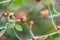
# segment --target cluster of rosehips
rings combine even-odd
[[[22,16],[21,18],[21,22],[25,23],[26,21],[27,23],[27,17],[26,16]],[[3,15],[4,17],[8,17],[9,16],[8,12],[4,12]],[[34,25],[34,21],[30,21],[29,23],[30,25]]]
[[[27,22],[27,19],[24,15],[21,19],[21,22]],[[34,25],[34,21],[31,20],[29,23],[32,27]]]

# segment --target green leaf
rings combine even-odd
[[[22,6],[26,4],[28,4],[32,2],[34,2],[34,0],[33,1],[31,0],[24,0],[26,1],[22,0],[15,0],[14,3],[19,6],[21,7]]]
[[[13,23],[15,21],[13,19],[9,19],[8,21]]]
[[[14,28],[14,23],[8,23],[7,27],[10,28]]]
[[[5,32],[7,30],[1,30],[0,32],[0,36],[2,36]]]
[[[18,24],[16,24],[15,27],[17,31],[22,31],[22,26]]]
[[[15,12],[10,12],[9,14],[11,17],[14,13]]]

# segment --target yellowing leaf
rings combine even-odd
[[[47,4],[52,4],[52,1],[50,0],[48,0],[44,3]]]

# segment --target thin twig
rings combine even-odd
[[[5,27],[0,27],[0,30],[3,29],[7,28]]]
[[[27,27],[27,28],[33,38],[35,36],[32,31],[31,31],[29,26],[25,23],[25,24]]]
[[[53,18],[59,16],[60,16],[60,13],[59,13],[52,15]],[[48,17],[51,18],[51,16]]]
[[[60,33],[60,29],[58,32],[55,32],[48,34],[41,36],[37,36],[37,38],[40,38],[45,39],[49,37],[50,36]],[[33,39],[28,39],[31,40]]]
[[[1,2],[0,3],[0,4],[5,3],[11,2],[9,1],[3,1]]]
[[[55,8],[55,6],[53,0],[51,0],[53,5],[53,11],[56,13],[60,13],[60,12],[58,12]]]
[[[45,5],[47,5],[50,12],[51,20],[53,24],[55,29],[57,30],[56,23],[55,25],[54,20],[52,16],[53,16],[51,12],[50,8],[48,4]]]
[[[37,37],[39,38],[43,38],[44,39],[48,38],[48,37],[58,33],[60,33],[60,31],[56,32],[55,32],[45,35]]]
[[[17,34],[14,28],[13,29],[15,34],[18,39],[21,40],[21,39]]]

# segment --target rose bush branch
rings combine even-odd
[[[12,0],[6,0],[8,1],[4,1],[0,2],[0,4],[4,3],[8,3]]]
[[[8,8],[12,1],[13,0],[9,0],[7,1],[0,2],[1,3],[3,3],[8,2],[8,3],[3,12],[1,16],[0,17],[0,21],[3,16],[4,12],[7,12]]]
[[[50,36],[60,33],[60,31],[56,32],[55,32],[48,34],[42,36],[38,36],[35,38],[40,38],[45,39],[49,37]]]
[[[54,26],[54,27],[56,30],[57,32],[57,28],[55,22],[54,24],[54,20],[52,16],[53,16],[49,6],[50,5],[46,4],[47,5],[50,12],[51,20]]]

